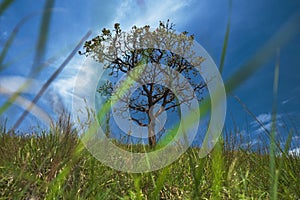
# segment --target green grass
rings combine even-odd
[[[236,143],[234,149],[227,146],[221,139],[212,152],[206,158],[198,158],[199,148],[191,148],[172,164],[160,170],[149,173],[133,174],[120,172],[105,166],[97,160],[85,149],[77,150],[81,143],[76,130],[71,123],[68,117],[62,117],[50,131],[38,130],[28,134],[17,135],[13,132],[7,132],[3,126],[0,138],[0,199],[104,199],[272,199],[273,192],[270,188],[271,175],[268,163],[273,163],[276,171],[280,170],[280,174],[277,178],[276,193],[279,199],[300,199],[300,182],[299,178],[300,170],[300,158],[286,154],[276,155],[272,159],[268,154],[243,150]],[[227,142],[233,141],[233,138],[225,138]],[[141,148],[132,144],[132,148]],[[287,145],[291,141],[287,139]]]

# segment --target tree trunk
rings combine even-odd
[[[156,126],[152,126],[151,122],[150,125],[148,128],[148,141],[151,148],[154,147],[155,147],[156,143],[155,127]]]
[[[148,141],[149,145],[151,148],[156,146],[156,142],[155,127],[155,120],[153,114],[153,110],[151,109],[152,110],[148,113],[148,117],[150,124],[149,122],[148,131]]]

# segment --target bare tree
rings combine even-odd
[[[174,29],[174,25],[168,21],[166,23],[160,22],[158,27],[152,31],[148,25],[139,28],[135,26],[128,32],[123,32],[120,27],[120,24],[116,23],[112,31],[104,28],[101,35],[97,36],[90,40],[85,42],[84,48],[86,52],[78,52],[82,55],[90,56],[98,62],[105,63],[105,69],[110,70],[109,74],[112,78],[102,85],[100,87],[98,91],[103,95],[111,97],[114,96],[119,101],[126,103],[130,111],[130,120],[138,124],[139,126],[148,128],[148,142],[151,147],[155,146],[157,142],[155,131],[157,123],[155,119],[165,111],[176,111],[176,108],[184,103],[188,104],[191,99],[196,98],[201,101],[201,94],[206,85],[202,80],[199,72],[195,67],[200,65],[204,60],[204,58],[195,56],[192,47],[194,36],[190,35],[186,32],[176,33]],[[124,74],[131,78],[134,82],[140,85],[133,93],[128,92],[131,85],[120,90],[125,81],[117,83],[116,79]],[[120,114],[125,112],[127,108],[117,110]],[[192,93],[187,91],[192,87]],[[115,92],[117,87],[119,92]],[[155,105],[159,105],[157,110]],[[180,78],[182,75],[184,79]]]

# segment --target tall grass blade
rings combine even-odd
[[[43,68],[39,67],[40,63],[45,54],[46,50],[46,46],[48,39],[48,34],[50,26],[50,22],[52,14],[52,10],[55,2],[55,0],[47,0],[45,6],[43,10],[43,14],[40,26],[38,42],[36,48],[35,56],[33,66],[31,70],[31,76],[35,76],[33,75],[37,73]]]
[[[167,177],[169,175],[170,167],[168,166],[164,168],[159,175],[156,182],[156,187],[155,187],[153,192],[152,193],[152,198],[150,199],[159,199],[159,193],[163,187]]]
[[[190,170],[191,173],[193,178],[193,183],[194,187],[192,195],[192,199],[199,199],[201,194],[199,194],[199,187],[200,183],[201,183],[205,168],[205,158],[198,159],[198,154],[195,153],[195,151],[191,150],[190,151],[188,154]]]
[[[0,17],[6,9],[15,1],[13,0],[3,0],[0,5]]]
[[[224,171],[223,167],[224,163],[223,158],[223,142],[222,137],[220,138],[216,144],[212,153],[212,171],[213,177],[212,199],[221,199],[221,194],[223,186],[223,175]]]
[[[20,29],[23,25],[24,24],[35,15],[37,14],[33,13],[32,13],[23,18],[14,28],[8,39],[4,45],[4,46],[1,52],[0,57],[0,71],[1,71],[5,68],[3,64],[4,58],[5,60],[6,55],[12,44],[16,36]]]
[[[219,139],[214,148],[214,150],[212,156],[212,161],[213,185],[212,198],[215,199],[220,199],[221,197],[221,193],[223,185],[222,183],[223,171],[223,164],[224,166],[223,157],[223,143],[222,136],[220,141]],[[222,74],[224,66],[227,49],[229,37],[231,20],[232,0],[229,0],[229,15],[226,30],[223,46],[222,51],[219,69],[220,73],[221,74]]]
[[[141,179],[141,175],[139,174],[138,176],[134,178],[134,184],[137,196],[136,194],[137,197],[137,200],[142,200],[142,193],[140,185]]]
[[[231,18],[232,2],[232,0],[229,0],[229,16],[227,24],[225,36],[223,45],[221,57],[219,69],[221,75],[222,74],[224,66],[225,60],[227,49],[229,37],[230,30]]]
[[[80,157],[81,152],[83,151],[84,147],[83,143],[79,142],[72,153],[72,154],[69,160],[65,160],[64,166],[65,166],[59,173],[55,179],[53,179],[51,183],[49,183],[48,193],[47,194],[45,199],[57,199],[57,197],[62,191],[62,187],[64,183],[67,179],[70,172],[75,163],[77,162]]]
[[[276,200],[277,198],[277,193],[278,179],[279,173],[277,169],[276,171],[276,155],[275,157],[276,151],[276,143],[275,139],[276,133],[277,109],[278,86],[279,78],[279,70],[280,60],[279,62],[280,51],[281,50],[277,49],[276,63],[274,73],[273,95],[273,99],[272,118],[272,124],[270,140],[270,191],[271,199]]]

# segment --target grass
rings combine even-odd
[[[288,154],[293,130],[286,130],[283,134],[289,134],[288,138],[282,142],[274,138],[275,128],[270,133],[271,142],[270,149],[267,144],[255,152],[248,148],[242,147],[242,142],[237,139],[237,128],[226,131],[231,134],[224,134],[224,138],[220,139],[213,150],[208,156],[200,159],[198,147],[190,148],[175,162],[158,171],[148,173],[134,174],[119,172],[104,165],[91,155],[84,147],[68,115],[62,115],[49,130],[32,129],[31,133],[21,133],[13,129],[8,131],[4,123],[0,124],[0,199],[300,199],[300,182],[299,178],[300,170],[300,157]],[[297,21],[300,16],[296,15],[280,30],[226,82],[226,89],[228,93],[232,92],[267,62],[274,54],[277,47],[281,47],[298,34]],[[32,68],[31,79],[36,76],[46,67],[40,64],[46,52],[49,28],[51,23],[53,0],[46,0],[42,16],[34,62]],[[0,71],[9,66],[5,61],[8,51],[12,51],[11,46],[22,24],[32,16],[30,15],[20,21],[8,38],[0,53]],[[74,50],[49,79],[35,98],[35,104],[48,87],[72,58],[79,47],[77,46]],[[229,42],[230,28],[230,18],[227,24],[220,63],[220,72],[224,71],[226,51]],[[7,102],[0,106],[0,117],[11,105],[26,87],[25,84],[21,89],[11,96]],[[141,152],[150,149],[141,145],[119,145],[124,148],[136,152]],[[0,4],[0,16],[13,4],[15,0],[3,0]],[[279,62],[277,62],[274,80],[274,102],[276,102],[278,77],[279,73]],[[273,104],[273,126],[276,127],[276,103]],[[23,121],[24,117],[17,122],[16,127]],[[283,149],[279,143],[285,143]],[[27,111],[22,115],[26,116]]]
[[[18,134],[6,131],[5,127],[1,127],[0,144],[0,199],[112,199],[272,199],[273,194],[270,185],[271,175],[268,163],[273,163],[276,171],[280,170],[280,176],[277,176],[276,194],[279,199],[300,199],[300,193],[299,189],[300,183],[298,176],[300,172],[300,158],[286,153],[275,154],[273,159],[263,151],[254,152],[249,149],[244,149],[238,144],[227,145],[222,141],[234,142],[233,135],[219,141],[213,151],[206,158],[198,158],[199,148],[191,148],[172,164],[160,170],[149,173],[134,174],[119,172],[104,165],[93,157],[87,150],[83,148],[78,154],[77,149],[81,142],[77,135],[77,131],[73,126],[69,117],[61,117],[50,131],[37,130],[27,134]],[[133,144],[132,148],[136,148]]]

